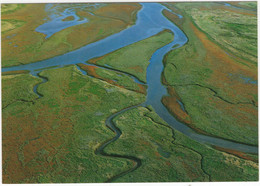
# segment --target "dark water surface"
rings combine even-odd
[[[167,95],[166,87],[161,82],[161,74],[164,67],[162,61],[165,54],[174,48],[174,46],[179,45],[173,49],[175,49],[183,46],[188,40],[185,34],[174,24],[162,15],[162,10],[167,8],[157,3],[141,3],[142,9],[138,12],[136,24],[120,32],[110,36],[102,40],[92,43],[74,51],[49,59],[29,64],[5,68],[2,68],[2,72],[18,70],[30,70],[32,75],[37,76],[38,69],[54,66],[57,68],[67,65],[81,63],[86,61],[92,58],[102,56],[106,54],[128,45],[152,36],[165,29],[171,30],[174,34],[174,41],[157,50],[152,56],[150,60],[150,64],[147,69],[147,85],[148,85],[146,102],[141,105],[143,106],[148,105],[152,105],[158,115],[174,129],[178,130],[192,139],[204,144],[213,145],[229,149],[241,151],[243,152],[258,153],[258,148],[254,146],[246,145],[214,137],[212,137],[196,133],[190,128],[184,124],[176,120],[161,103],[162,96]]]

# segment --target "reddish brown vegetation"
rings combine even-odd
[[[136,71],[137,72],[143,73],[143,68],[141,66],[137,65],[138,66],[129,67],[129,69],[132,69]]]
[[[164,9],[163,12],[164,15],[170,20],[175,23],[178,27],[183,28],[182,25],[184,21],[184,18],[181,19],[176,15],[172,13],[167,10]]]
[[[53,169],[54,165],[57,164],[56,160],[61,158],[61,153],[64,157],[68,151],[62,145],[67,142],[63,140],[68,138],[66,137],[72,134],[73,124],[68,118],[70,117],[72,112],[71,108],[65,108],[58,113],[58,114],[50,112],[51,108],[45,105],[38,105],[37,109],[29,114],[28,115],[12,116],[3,117],[3,127],[5,131],[3,134],[3,160],[7,166],[3,168],[3,183],[17,183],[29,177],[36,177],[40,174],[46,173]],[[26,180],[26,182],[31,182],[34,180]],[[54,129],[53,125],[59,126]],[[38,113],[37,118],[34,113]]]
[[[232,154],[241,158],[246,159],[244,160],[249,160],[253,161],[257,163],[259,161],[248,154],[234,150],[224,148],[220,147],[218,147],[214,146],[215,149],[226,152],[230,154]]]
[[[6,14],[2,15],[1,20],[8,19],[6,20],[11,19],[22,21],[27,21],[24,25],[20,27],[2,34],[2,61],[7,60],[16,60],[20,62],[22,62],[31,58],[32,57],[32,53],[30,50],[30,53],[26,52],[25,51],[29,49],[30,46],[36,43],[42,38],[44,37],[44,35],[40,33],[35,32],[34,29],[38,26],[43,23],[43,19],[47,16],[45,11],[44,10],[45,5],[43,4],[28,4],[27,3],[26,8],[22,8],[15,12],[11,14]],[[15,44],[19,46],[17,47],[13,47],[12,45],[8,45],[10,41]],[[14,34],[16,34],[15,36],[11,38],[6,37]],[[19,60],[16,59],[19,58]]]
[[[221,9],[235,13],[240,14],[252,16],[256,16],[256,14],[254,12],[242,10],[243,9],[232,9],[228,7],[224,6],[222,7],[221,8]]]
[[[165,162],[167,166],[172,167],[172,165],[170,161],[167,161]]]
[[[95,15],[98,15],[102,16],[119,20],[129,25],[134,23],[134,16],[133,18],[134,13],[136,13],[138,9],[139,9],[142,7],[138,4],[134,3],[132,4],[128,4],[123,3],[119,4],[111,4],[108,6],[106,6],[102,7],[95,11],[94,12]]]
[[[99,57],[93,58],[87,61],[90,63],[94,64],[98,63],[96,62],[102,59],[107,55],[109,54],[106,54],[106,55]]]
[[[119,84],[113,80],[106,78],[102,77],[96,73],[96,69],[99,67],[93,66],[82,64],[77,64],[80,68],[87,72],[88,74],[89,75],[102,80],[106,81],[106,82],[119,87],[121,88],[128,89],[122,85]],[[144,94],[146,94],[146,87],[144,85],[136,83],[138,87],[138,89],[134,90],[133,91]]]
[[[69,21],[74,20],[74,16],[69,16],[65,18],[61,21]]]
[[[235,13],[240,14],[252,16],[256,16],[255,12],[249,10],[241,9],[231,8],[233,7],[228,7],[224,5],[216,5],[215,4],[214,9],[219,9]],[[205,10],[208,11],[212,10],[212,7],[200,6],[199,9],[201,11]],[[230,2],[229,2],[229,4],[233,4]],[[232,5],[236,6],[238,5],[234,5],[234,4]]]
[[[2,72],[2,75],[8,75],[19,74],[23,74],[31,72],[27,70],[16,70],[18,71],[14,71]]]
[[[145,86],[141,84],[138,84],[137,82],[137,84],[139,88],[140,89],[136,91],[143,94],[146,94],[146,86]]]
[[[249,101],[254,99],[252,95],[248,94],[248,92],[257,92],[257,86],[250,84],[241,83],[241,81],[234,81],[229,74],[243,74],[249,77],[254,77],[252,78],[257,79],[256,74],[254,68],[250,68],[235,61],[228,55],[226,54],[224,50],[214,43],[208,39],[206,35],[202,32],[197,29],[191,22],[190,26],[203,45],[207,53],[205,61],[209,62],[212,67],[211,69],[214,69],[213,73],[209,79],[209,83],[217,87],[221,87],[225,92],[229,94],[230,97],[235,97],[240,96],[248,99]],[[245,63],[249,65],[248,62]]]
[[[188,114],[184,111],[182,109],[179,103],[178,104],[178,100],[180,100],[179,96],[178,96],[173,87],[168,87],[168,92],[170,95],[171,96],[167,96],[163,97],[162,102],[167,108],[170,112],[174,114],[178,120],[187,124],[191,124],[191,120]]]

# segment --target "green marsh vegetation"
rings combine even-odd
[[[32,87],[41,80],[28,74],[16,75],[5,75],[2,80],[2,84],[5,91],[2,96],[4,100],[11,102],[18,97],[29,100],[35,100],[34,104],[27,102],[17,102],[11,104],[3,110],[3,175],[4,183],[44,183],[103,182],[115,175],[127,170],[133,166],[133,162],[116,158],[109,158],[95,155],[94,151],[98,146],[115,135],[105,125],[105,121],[108,116],[128,106],[143,102],[145,97],[141,94],[114,86],[100,80],[83,75],[73,65],[62,68],[45,70],[39,74],[49,79],[46,83],[39,85],[37,91],[44,96],[36,101],[37,95],[32,91]],[[140,107],[128,111],[113,119],[122,132],[122,136],[104,150],[108,153],[124,155],[130,155],[140,158],[143,165],[136,170],[116,180],[118,182],[198,181],[224,181],[257,180],[257,164],[251,161],[241,159],[229,154],[218,151],[193,141],[176,131],[172,131],[156,114],[151,107]],[[13,83],[17,84],[17,91],[13,93],[13,86],[8,89],[8,85]],[[24,95],[17,93],[22,91]]]
[[[230,4],[238,7],[245,8],[252,11],[256,11],[257,9],[257,5],[256,1],[240,1],[236,2],[230,2]]]
[[[133,75],[143,82],[146,82],[146,71],[147,67],[149,64],[149,60],[152,55],[156,50],[169,43],[173,40],[173,33],[167,30],[165,30],[154,36],[138,42],[117,50],[117,51],[113,52],[101,57],[92,59],[88,61],[88,62],[103,66],[108,65],[112,68],[125,72],[129,73]]]
[[[114,86],[100,80],[83,75],[77,70],[75,66],[63,67],[65,68],[45,70],[39,74],[49,79],[46,83],[39,85],[37,91],[44,96],[33,103],[29,103],[17,102],[10,105],[3,110],[3,175],[4,183],[48,183],[52,182],[56,183],[79,182],[104,182],[109,178],[127,169],[132,166],[132,162],[114,158],[108,158],[95,155],[94,151],[100,144],[115,135],[105,126],[105,119],[111,114],[128,106],[140,103],[144,101],[145,97],[141,94]],[[24,75],[6,75],[3,79],[3,99],[7,103],[11,102],[17,98],[17,92],[23,91],[22,99],[34,99],[38,96],[32,92],[32,86],[41,80],[26,74]],[[7,89],[9,83],[15,83],[20,84],[16,92],[12,94],[14,88]]]
[[[24,23],[25,25],[25,21],[16,20],[12,19],[8,20],[9,19],[5,19],[5,20],[1,22],[1,32],[4,33],[6,32],[22,26]]]
[[[82,74],[73,64],[59,69],[45,69],[40,73],[41,77],[48,78],[47,82],[39,85],[37,91],[42,97],[38,100],[38,95],[33,92],[33,86],[43,81],[28,74],[7,74],[2,77],[3,113],[2,119],[3,143],[3,183],[72,183],[105,182],[110,178],[132,168],[133,162],[125,159],[104,157],[94,154],[97,148],[115,135],[105,125],[105,121],[110,115],[119,111],[124,108],[144,102],[145,95],[135,92],[138,86],[129,76],[111,70],[99,68],[93,69],[97,76],[93,78]],[[257,144],[257,134],[255,130],[257,126],[257,97],[256,84],[247,84],[231,75],[240,73],[251,76],[255,71],[248,70],[232,58],[225,56],[217,46],[201,34],[201,30],[197,30],[189,16],[189,12],[178,7],[184,16],[184,22],[179,22],[189,39],[188,44],[169,53],[164,60],[165,69],[164,74],[167,85],[173,87],[178,94],[192,120],[192,125],[205,131],[209,134],[246,143]],[[106,153],[134,156],[142,160],[142,166],[136,170],[116,180],[117,182],[200,181],[258,181],[258,164],[195,142],[177,131],[170,129],[168,125],[161,120],[151,107],[139,107],[121,114],[113,120],[122,132],[122,136],[104,149]],[[151,56],[154,51],[172,41],[174,35],[168,31],[164,31],[159,34],[99,58],[89,61],[102,66],[106,66],[132,74],[142,81],[146,81],[146,70]],[[126,4],[112,5],[103,5],[98,9],[90,9],[94,13],[100,15],[94,18],[105,24],[98,25],[97,30],[91,31],[95,36],[92,41],[103,36],[109,32],[115,32],[123,22],[131,23],[139,6]],[[62,43],[72,48],[82,42],[69,40],[86,30],[93,28],[86,24],[59,32],[40,46],[46,49],[40,51],[32,49],[43,35],[35,39],[27,52],[38,52],[47,51],[47,47],[57,47],[59,52],[66,51],[58,43]],[[91,14],[79,11],[77,15],[91,19]],[[27,9],[18,9],[24,13],[33,10],[34,5],[28,5]],[[121,17],[128,7],[132,17]],[[104,29],[108,24],[115,29],[108,31]],[[113,80],[121,86],[112,85],[108,80]],[[16,64],[21,58],[17,56],[16,61],[7,65]],[[115,12],[119,6],[123,9],[119,12]],[[120,28],[124,28],[128,24],[124,23]],[[10,35],[16,29],[8,31]],[[249,155],[255,159],[257,155]],[[96,28],[96,22],[91,25]],[[231,83],[235,85],[230,87]]]
[[[254,63],[252,64],[257,64],[257,19],[256,15],[247,15],[239,13],[227,11],[228,10],[222,10],[221,8],[213,10],[212,9],[208,10],[200,11],[195,8],[188,11],[194,21],[198,26],[201,29],[211,37],[216,43],[220,45],[229,52],[234,55],[244,59],[249,62]]]
[[[2,94],[3,99],[2,100],[2,107],[4,108],[13,103],[18,102],[28,102],[36,100],[38,97],[33,91],[33,86],[41,82],[41,80],[35,77],[33,77],[27,74],[17,74],[15,75],[8,75],[2,76],[2,81],[3,85]]]
[[[122,132],[121,137],[116,141],[104,149],[108,153],[112,153],[135,156],[142,160],[142,166],[135,171],[128,174],[115,181],[120,182],[173,182],[206,181],[233,181],[258,180],[258,167],[257,163],[247,160],[242,159],[226,153],[218,151],[210,147],[194,141],[177,131],[169,128],[168,124],[161,120],[151,107],[148,109],[143,107],[139,107],[128,111],[116,117],[114,121],[117,127],[119,127]]]
[[[188,43],[182,47],[171,52],[165,57],[164,62],[165,67],[164,72],[164,76],[167,84],[175,89],[185,107],[185,109],[191,118],[191,126],[210,135],[217,136],[231,140],[254,145],[258,145],[257,122],[257,84],[247,83],[239,76],[244,76],[256,80],[257,78],[256,67],[249,58],[250,55],[241,51],[233,53],[236,56],[248,56],[248,60],[241,59],[237,57],[232,57],[226,53],[226,48],[219,45],[220,39],[218,36],[214,41],[209,33],[215,28],[215,35],[220,33],[235,33],[232,26],[224,26],[221,32],[219,26],[214,27],[213,21],[209,21],[207,26],[205,18],[203,21],[202,17],[209,18],[209,14],[216,20],[224,18],[222,7],[213,3],[180,3],[168,4],[169,9],[173,6],[181,12],[184,17],[184,21],[181,27],[189,39]],[[240,39],[248,35],[252,35],[243,41],[244,48],[250,47],[251,43],[246,41],[251,40],[255,37],[254,26],[248,28],[244,25],[236,31],[242,32],[245,36],[238,36],[231,42],[230,47],[241,45]],[[233,14],[221,24],[226,25],[228,21],[233,20],[235,24],[249,24],[256,25],[256,18],[251,16],[249,17],[242,14],[236,17],[237,13],[227,12],[227,15]],[[196,17],[199,13],[202,15]],[[194,12],[195,9],[200,11]]]
[[[25,4],[2,4],[1,7],[1,12],[2,16],[3,14],[7,14],[15,11],[25,6]]]

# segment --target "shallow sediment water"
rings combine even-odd
[[[66,65],[81,63],[85,62],[90,59],[101,56],[136,42],[152,36],[163,30],[168,29],[174,33],[174,41],[159,49],[153,54],[150,60],[150,63],[147,69],[147,87],[148,85],[146,102],[141,105],[144,106],[151,105],[157,114],[174,129],[178,130],[192,139],[204,144],[212,145],[239,151],[253,153],[258,153],[258,147],[237,143],[231,141],[199,134],[194,131],[186,125],[176,120],[168,111],[161,102],[163,96],[167,95],[167,90],[161,81],[161,75],[164,67],[162,61],[165,54],[172,50],[183,46],[188,40],[185,34],[174,24],[162,15],[162,10],[167,8],[158,3],[139,3],[142,5],[142,9],[138,12],[137,17],[136,24],[120,32],[71,52],[45,60],[29,64],[5,68],[2,68],[2,72],[20,70],[30,70],[31,74],[39,77],[37,69],[45,68],[53,66],[56,68],[62,67]],[[36,92],[37,86],[34,91]],[[110,70],[110,67],[106,68]]]
[[[236,6],[232,5],[228,3],[224,3],[225,6],[232,7],[233,8],[245,10],[255,11],[257,10],[253,10],[248,8]]]
[[[80,7],[73,5],[69,8],[64,9],[63,11],[59,11],[59,7],[60,9],[62,8],[62,4],[47,4],[45,10],[49,15],[49,17],[44,19],[48,21],[41,25],[36,28],[35,31],[38,32],[42,33],[46,35],[45,39],[47,39],[53,35],[54,34],[60,31],[73,26],[85,23],[89,22],[88,21],[86,18],[82,19],[77,15],[75,9]],[[95,6],[92,4],[86,4],[82,7],[79,8],[83,8],[87,6]],[[73,17],[73,19],[67,21],[63,19],[65,19],[69,17]]]

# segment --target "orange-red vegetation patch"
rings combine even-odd
[[[225,111],[225,114],[228,115],[234,119],[234,121],[239,121],[235,123],[240,127],[253,127],[257,128],[258,127],[258,123],[256,122],[258,115],[258,109],[252,105],[250,104],[223,104],[223,101],[219,100],[214,102],[216,104],[216,108],[221,108],[221,110]]]
[[[8,75],[21,74],[25,74],[31,72],[27,70],[16,70],[18,71],[14,71],[2,72],[2,75]]]
[[[89,75],[102,80],[106,82],[121,88],[128,89],[124,86],[119,84],[115,81],[107,78],[102,77],[96,73],[96,69],[99,67],[93,66],[82,64],[77,64],[80,68],[87,72]],[[132,90],[139,93],[146,94],[146,86],[141,84],[140,84],[137,83],[138,89]]]
[[[178,120],[187,124],[191,124],[191,119],[187,113],[183,110],[182,109],[180,104],[178,103],[179,97],[175,91],[176,90],[172,87],[168,87],[168,92],[170,95],[171,96],[166,96],[162,98],[162,102],[166,107]]]
[[[190,21],[190,27],[198,38],[199,38],[204,47],[207,51],[207,59],[216,65],[217,68],[222,68],[220,69],[226,71],[225,69],[227,68],[226,65],[232,69],[229,70],[234,71],[236,71],[240,69],[242,69],[250,72],[248,68],[249,67],[242,66],[242,65],[237,63],[232,59],[231,59],[229,55],[227,55],[223,49],[222,49],[217,45],[208,39],[208,37],[202,32],[192,23]],[[213,58],[213,60],[211,56],[215,57]],[[222,64],[224,63],[225,65]]]
[[[191,28],[202,43],[207,53],[205,61],[209,62],[213,70],[213,73],[208,81],[214,86],[222,88],[225,92],[229,94],[230,97],[235,97],[240,96],[248,99],[249,100],[253,99],[251,95],[247,92],[257,92],[257,86],[250,84],[246,84],[238,80],[236,81],[232,80],[232,77],[228,74],[242,74],[252,78],[257,79],[255,67],[249,67],[239,63],[235,61],[222,49],[217,45],[208,39],[206,35],[195,27],[191,22],[190,25]],[[244,62],[250,66],[249,62],[244,61]]]
[[[251,69],[244,65],[240,64],[236,62],[222,49],[217,45],[208,39],[209,38],[194,25],[195,24],[190,23],[190,26],[193,31],[200,40],[204,46],[204,47],[207,51],[207,59],[212,63],[218,68],[223,71],[243,71],[247,74],[252,76],[250,77],[254,77],[255,75],[254,71],[251,70]],[[247,61],[243,61],[241,58],[241,61],[248,63]]]
[[[239,6],[239,1],[229,1],[228,3],[234,6]]]
[[[246,11],[242,9],[232,9],[228,7],[224,6],[220,9],[235,13],[240,14],[252,16],[256,16],[256,14],[254,12],[250,11]],[[249,13],[250,12],[252,13]]]
[[[253,161],[257,163],[258,161],[258,160],[245,153],[234,150],[224,148],[215,146],[213,146],[215,149],[226,152],[230,154],[232,154],[241,158],[246,159],[244,160],[249,160]]]
[[[249,12],[250,10],[248,10],[249,8],[249,7],[245,5],[240,4],[241,1],[229,1],[228,3],[234,6],[240,7],[245,9],[243,10],[245,10],[246,8]],[[253,8],[250,8],[251,10],[252,11],[254,11]]]
[[[183,26],[184,19],[183,18],[181,19],[176,15],[165,9],[164,8],[163,13],[169,20],[170,20],[175,23],[178,27],[183,28],[182,26]]]
[[[127,68],[135,70],[137,72],[143,73],[143,68],[141,66],[137,65],[138,66],[129,67]]]
[[[98,63],[96,62],[102,59],[107,55],[109,54],[106,54],[106,55],[99,57],[93,58],[87,61],[90,63],[94,64]]]
[[[166,161],[165,164],[170,167],[172,166],[171,162],[170,161]]]
[[[255,12],[253,11],[242,9],[238,9],[234,8],[219,4],[220,5],[214,5],[211,7],[201,6],[198,8],[200,12],[201,11],[205,11],[203,10],[209,11],[215,9],[213,10],[218,9],[219,9],[235,13],[246,15],[252,16],[256,16]],[[232,4],[230,1],[229,4],[233,5]],[[234,4],[233,4],[234,6],[238,6]]]
[[[147,93],[146,90],[147,87],[145,85],[139,84],[137,83],[139,90],[136,91],[143,94],[146,94]]]
[[[74,28],[73,31],[68,34],[67,38],[67,42],[71,45],[73,50],[85,45],[102,39],[110,35],[120,31],[126,28],[126,24],[123,22],[118,20],[100,17],[94,17],[92,16],[88,19],[91,20],[87,23],[75,26],[75,30]],[[86,39],[81,39],[84,38]]]
[[[142,140],[140,143],[143,145],[150,146],[150,143],[146,141]]]
[[[18,183],[30,177],[36,177],[40,174],[44,174],[50,171],[57,162],[52,160],[54,157],[59,158],[60,154],[67,154],[68,152],[63,144],[69,139],[69,137],[73,132],[73,123],[69,118],[72,112],[72,108],[67,107],[59,111],[58,114],[54,112],[50,112],[51,108],[45,105],[38,105],[34,111],[20,116],[18,117],[9,115],[9,116],[3,115],[3,128],[4,132],[2,141],[3,145],[3,166],[4,164],[3,179],[3,183]],[[26,182],[35,182],[35,180],[26,180]],[[59,126],[54,128],[54,125]],[[28,105],[27,109],[30,109]]]
[[[74,20],[74,16],[69,16],[65,18],[61,21],[70,21]]]
[[[159,160],[161,156],[159,153],[160,152],[155,152],[155,155],[157,158]]]
[[[180,121],[187,124],[191,124],[191,121],[189,116],[186,112],[182,110],[180,105],[177,101],[177,98],[175,97],[165,96],[167,97],[163,97],[162,102],[173,115]]]
[[[166,80],[165,76],[163,74],[162,79],[162,83],[165,85],[169,86],[168,82]],[[168,94],[169,92],[169,87],[168,89]],[[170,93],[170,95],[171,95],[171,94]]]
[[[137,12],[141,7],[139,4],[135,3],[129,4],[131,3],[124,4],[126,3],[122,3],[118,4],[110,4],[109,6],[105,6],[100,8],[95,11],[94,12],[95,15],[98,15],[106,17],[120,20],[127,24],[133,24],[134,20],[133,18],[133,14]]]
[[[173,87],[168,86],[167,89],[167,90],[169,94],[170,95],[179,99],[180,99],[175,90]]]
[[[1,19],[12,19],[27,22],[22,26],[20,27],[2,34],[1,39],[2,37],[2,63],[4,60],[11,61],[23,62],[32,58],[32,52],[36,47],[36,43],[43,39],[44,35],[40,33],[34,31],[34,29],[44,22],[43,19],[47,16],[45,10],[44,12],[45,6],[44,4],[26,4],[26,6],[13,13],[7,14],[2,15]],[[15,43],[19,47],[14,47],[8,43]],[[30,48],[33,44],[35,48]],[[13,36],[10,39],[9,36]]]
[[[183,169],[185,169],[187,173],[188,173],[191,180],[193,180],[199,177],[199,175],[195,173],[198,171],[193,171],[195,166],[193,167],[192,165],[194,164],[188,164],[187,161],[185,161],[181,160],[182,166],[183,164]]]
[[[94,16],[88,12],[82,11],[78,11],[77,14],[79,17],[83,17]]]
[[[95,69],[98,68],[98,67],[86,65],[84,64],[77,64],[80,68],[87,72],[89,75],[97,78],[101,78],[98,74],[97,76]]]

